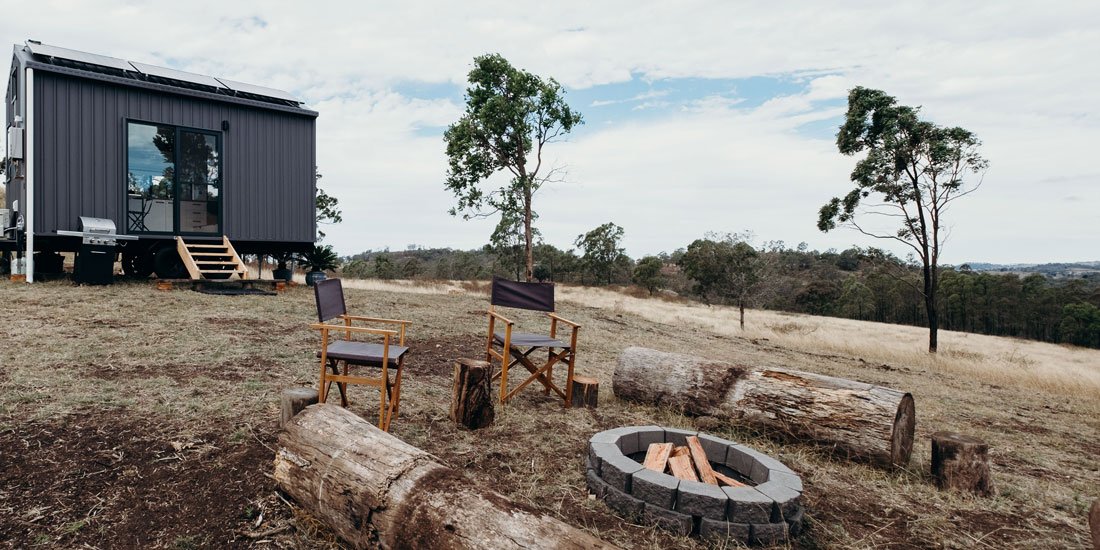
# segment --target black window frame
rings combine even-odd
[[[171,236],[216,237],[225,235],[224,220],[224,199],[225,195],[224,182],[224,137],[222,131],[154,121],[136,118],[123,118],[123,157],[124,176],[121,184],[123,189],[122,198],[122,213],[126,234],[157,236]],[[156,127],[170,127],[174,129],[177,144],[182,143],[179,132],[183,131],[213,136],[216,138],[218,161],[218,175],[217,182],[218,192],[217,232],[180,232],[180,184],[176,167],[180,164],[180,150],[178,146],[173,154],[173,204],[172,208],[173,218],[173,231],[132,231],[129,226],[129,197],[127,176],[130,170],[129,159],[129,129],[131,124],[138,124]]]

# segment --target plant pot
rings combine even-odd
[[[293,281],[293,271],[288,268],[282,268],[273,270],[272,275],[275,280],[282,280],[288,282]]]
[[[322,271],[311,271],[306,274],[306,281],[307,285],[312,286],[317,282],[325,280],[327,278],[326,274]]]

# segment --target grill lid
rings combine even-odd
[[[81,229],[85,233],[104,235],[115,235],[116,231],[116,226],[113,220],[103,218],[99,218],[84,216],[80,216]]]

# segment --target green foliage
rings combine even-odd
[[[624,259],[628,261],[623,249],[620,245],[624,232],[623,228],[613,223],[609,222],[577,237],[574,244],[584,251],[581,261],[584,268],[595,280],[610,284],[616,266],[622,263]]]
[[[533,277],[533,221],[536,216],[532,208],[532,196],[554,173],[541,174],[543,147],[566,134],[583,121],[580,113],[573,111],[564,100],[564,89],[552,78],[546,80],[513,66],[498,53],[474,58],[474,67],[468,75],[470,85],[466,91],[466,108],[463,116],[446,130],[444,137],[449,164],[446,185],[459,201],[450,213],[468,219],[502,213],[496,233],[510,231],[517,218],[522,220],[526,279]],[[499,171],[506,171],[512,176],[507,184],[497,189],[485,190],[480,185]]]
[[[311,251],[299,255],[297,260],[300,265],[307,268],[311,271],[332,271],[338,269],[341,263],[339,257],[330,245],[321,246],[316,244]]]
[[[734,242],[730,239],[719,241],[708,239],[699,239],[689,245],[679,264],[683,271],[694,283],[693,292],[707,303],[731,303],[743,306],[759,281],[759,253],[750,245],[743,241]]]
[[[942,214],[951,202],[976,190],[978,184],[969,185],[967,177],[985,170],[989,164],[978,152],[981,143],[973,133],[960,127],[942,127],[919,118],[917,108],[897,104],[896,99],[880,90],[857,87],[849,92],[847,116],[837,135],[837,147],[842,154],[850,156],[864,153],[849,177],[856,186],[843,197],[834,197],[819,210],[818,227],[823,233],[832,230],[839,224],[846,224],[867,235],[897,241],[911,248],[923,265],[923,287],[917,288],[924,299],[930,328],[929,351],[936,352],[938,322],[936,306],[938,262],[945,236]],[[900,227],[891,235],[864,229],[856,219],[857,214],[886,216],[900,220]],[[860,209],[861,202],[872,197],[875,202],[868,208]]]
[[[322,224],[334,224],[342,222],[342,212],[338,207],[338,202],[337,198],[326,193],[319,185],[316,189],[316,221],[319,227]],[[318,241],[322,240],[326,234],[318,228]],[[322,177],[319,173],[316,178],[320,179]]]
[[[638,261],[632,275],[632,281],[639,286],[647,290],[652,295],[658,290],[665,281],[665,276],[661,273],[664,266],[664,261],[655,256],[647,256]]]
[[[1091,347],[1100,347],[1100,308],[1090,303],[1075,303],[1064,306],[1063,311],[1063,318],[1059,328],[1061,333],[1062,341],[1079,345]]]

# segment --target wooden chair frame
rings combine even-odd
[[[389,352],[392,339],[397,338],[399,346],[404,346],[407,326],[411,321],[358,316],[344,314],[334,317],[344,321],[343,325],[319,323],[314,323],[309,326],[321,332],[320,375],[318,398],[321,403],[325,402],[332,383],[336,383],[340,392],[342,406],[348,407],[347,384],[358,384],[379,388],[379,428],[387,432],[399,409],[401,379],[404,361],[403,355],[397,359],[396,373],[392,384],[389,378]],[[327,353],[332,331],[344,332],[344,339],[350,341],[353,334],[369,334],[383,337],[383,351],[379,377],[354,376],[350,375],[348,362],[344,361],[342,372],[339,368],[339,360],[330,360]],[[397,330],[391,330],[356,326],[352,325],[353,321],[397,325]],[[375,368],[369,365],[361,365],[370,368]]]
[[[495,306],[490,305],[487,312],[489,324],[486,348],[486,358],[491,364],[494,358],[500,361],[501,370],[492,377],[500,380],[500,403],[505,403],[533,381],[539,381],[544,387],[544,394],[548,395],[552,390],[563,399],[563,406],[568,407],[572,398],[572,383],[574,375],[578,333],[581,325],[561,317],[552,312],[546,313],[550,320],[550,339],[557,339],[558,323],[571,326],[570,347],[557,352],[554,347],[542,346],[534,346],[524,350],[519,346],[512,344],[512,333],[515,322],[496,312]],[[508,369],[520,363],[530,372],[530,376],[511,391],[508,387]],[[567,366],[567,374],[564,392],[553,383],[553,366],[563,361]],[[504,335],[500,353],[495,349],[494,342],[495,328],[498,321],[505,324]],[[530,358],[530,353],[545,347],[548,353],[547,361],[541,366],[535,364]]]

